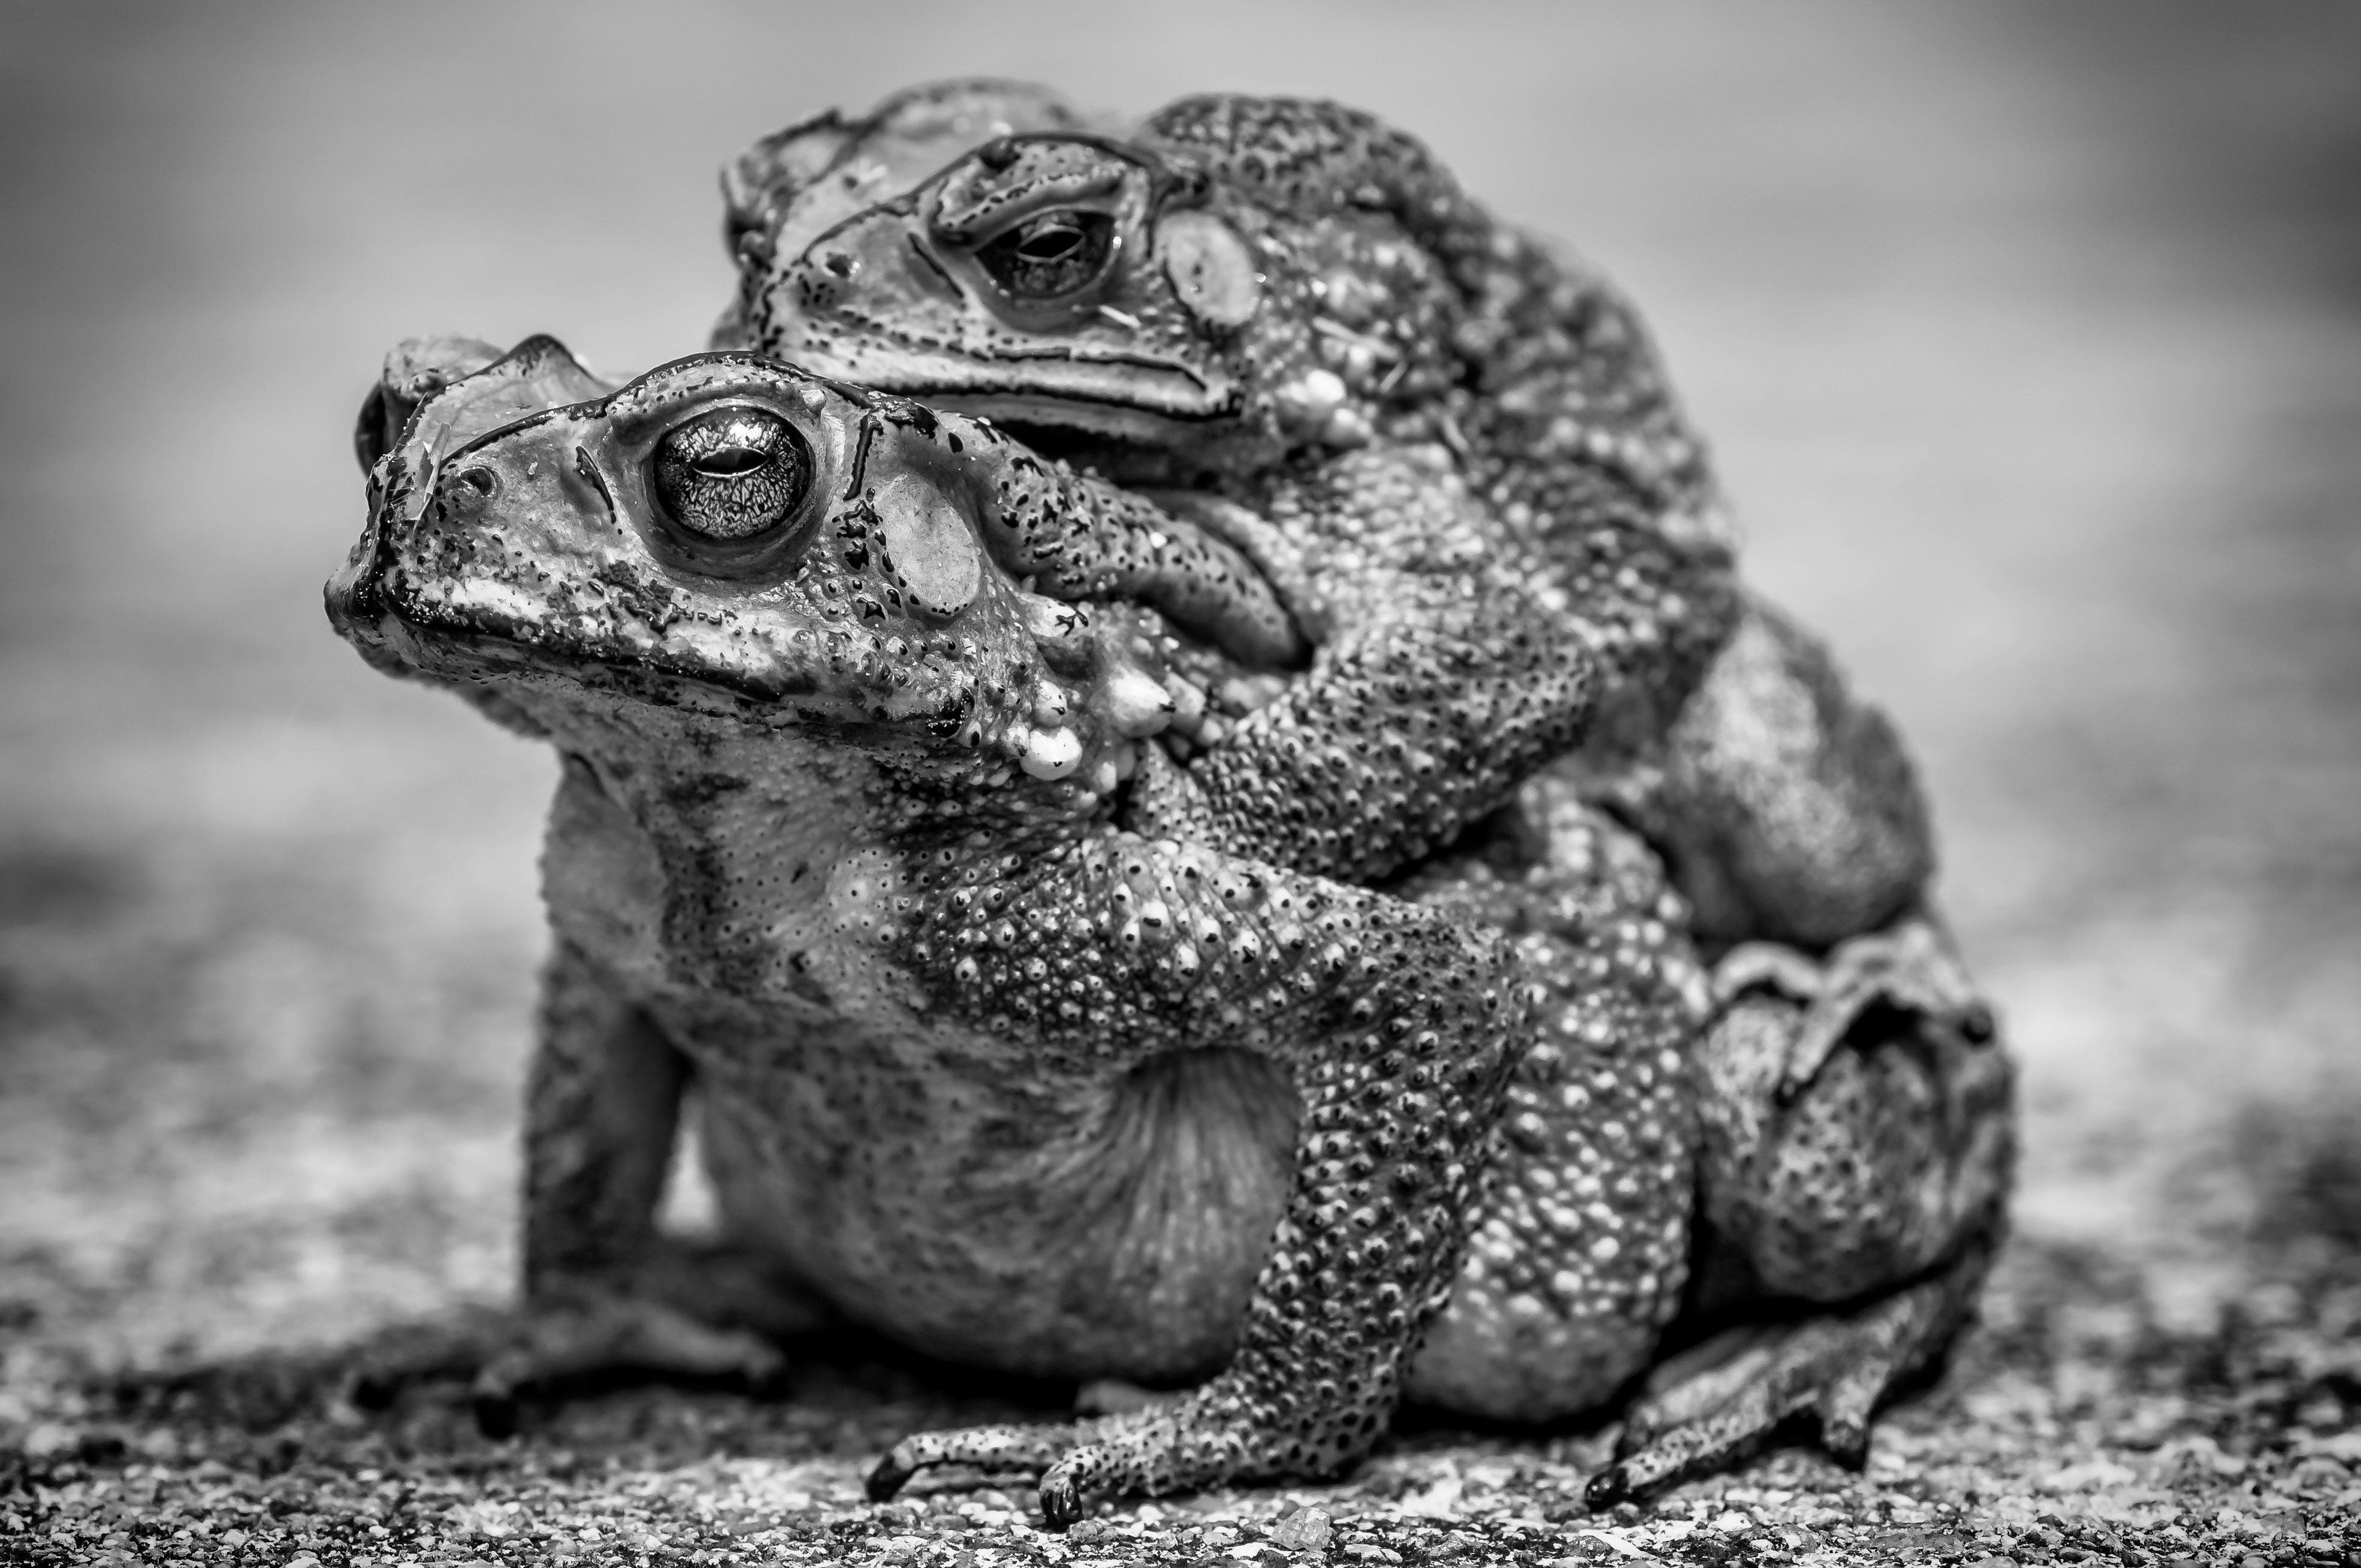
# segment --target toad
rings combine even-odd
[[[1583,1234],[1598,1274],[1561,1266],[1555,1286],[1655,1320],[1678,1292],[1691,1169],[1680,1044],[1694,1032],[1702,981],[1652,855],[1609,822],[1567,822],[1546,907],[1493,877],[1560,968],[1531,981],[1495,911],[1449,899],[1407,899],[1117,824],[1118,786],[1180,706],[1142,699],[1184,664],[1252,672],[1292,658],[1292,625],[1265,583],[1223,542],[967,419],[737,353],[700,355],[611,389],[544,338],[498,358],[456,339],[397,353],[359,435],[372,466],[369,526],[326,592],[332,623],[379,668],[445,685],[565,759],[543,861],[553,941],[526,1106],[525,1310],[521,1336],[481,1369],[477,1390],[495,1409],[537,1381],[612,1365],[759,1375],[778,1365],[769,1332],[833,1312],[951,1359],[1038,1375],[1197,1385],[1175,1400],[1076,1424],[1001,1430],[896,1450],[882,1486],[940,1457],[1039,1469],[1045,1515],[1069,1521],[1095,1496],[1336,1471],[1374,1442],[1453,1281],[1470,1223]],[[697,1248],[657,1234],[653,1216],[685,1094],[693,1094],[723,1236]],[[1541,1180],[1568,1183],[1564,1204],[1485,1179],[1510,1076],[1587,1117],[1534,1130]],[[1513,1387],[1527,1343],[1469,1292],[1476,1325],[1447,1342],[1460,1377]]]
[[[1049,1517],[1066,1519],[1093,1494],[1334,1470],[1373,1442],[1404,1378],[1456,1409],[1520,1415],[1596,1404],[1646,1364],[1684,1284],[1698,1140],[1687,1062],[1704,989],[1653,856],[1616,825],[1562,800],[1537,854],[1443,857],[1403,901],[1114,826],[1115,786],[1181,705],[1141,699],[1190,657],[1202,672],[1290,657],[1284,619],[1218,540],[1022,450],[986,426],[734,355],[704,356],[614,391],[544,341],[500,359],[448,341],[398,354],[363,420],[363,454],[378,454],[370,532],[329,592],[336,624],[382,667],[443,681],[568,757],[544,862],[555,941],[527,1113],[526,1331],[478,1380],[489,1409],[543,1379],[612,1365],[762,1374],[778,1364],[765,1333],[833,1311],[952,1358],[1051,1375],[1203,1384],[1177,1403],[1087,1422],[913,1438],[880,1466],[880,1489],[943,1459],[1040,1470]],[[1957,1264],[1783,1352],[1789,1385],[1850,1410],[1941,1340],[1971,1273]],[[684,1093],[692,1083],[726,1234],[719,1246],[690,1250],[656,1234],[652,1216]],[[1813,1107],[1812,1126],[1851,1137],[1953,1076],[1883,1071]],[[1713,1462],[1756,1433],[1721,1411],[1674,1410],[1645,1459],[1665,1475]],[[1908,1245],[1923,1246],[1990,1196],[1995,1146],[1919,1150],[1957,1177]],[[1118,545],[1040,574],[1042,539]],[[1741,1130],[1758,1161],[1793,1142],[1781,1120]],[[1769,1123],[1776,1088],[1729,1085]],[[1536,997],[1549,1025],[1537,1041],[1517,1021]],[[1893,1245],[1872,1205],[1844,1219]]]
[[[2005,1180],[2005,1073],[1986,1009],[1923,903],[1934,857],[1922,799],[1890,724],[1850,696],[1823,647],[1764,604],[1722,604],[1719,506],[1700,444],[1682,423],[1638,320],[1598,275],[1489,220],[1412,139],[1334,104],[1221,96],[1182,100],[1123,137],[1064,127],[985,137],[927,178],[872,183],[866,210],[813,214],[806,192],[897,143],[891,126],[832,119],[814,140],[784,132],[741,160],[729,181],[743,284],[721,338],[997,419],[1130,482],[1245,548],[1316,638],[1352,635],[1386,599],[1385,565],[1412,543],[1329,508],[1308,528],[1283,498],[1407,449],[1447,454],[1486,504],[1480,550],[1458,558],[1505,564],[1554,618],[1553,635],[1592,652],[1601,688],[1580,758],[1528,789],[1523,813],[1543,821],[1567,791],[1610,805],[1672,860],[1728,1006],[1700,1050],[1709,1209],[1722,1236],[1761,1239],[1744,1271],[1773,1291],[1835,1302],[1913,1276],[1950,1253],[1977,1268]],[[1227,787],[1240,774],[1271,777],[1267,760],[1213,744],[1180,775],[1152,767],[1132,801],[1134,825],[1274,855],[1272,800]],[[1828,1130],[1797,1104],[1847,1102],[1861,1066],[1922,1051],[1956,1059],[1960,1079],[1893,1109],[1912,1132],[1866,1120],[1835,1141],[1853,1184],[1829,1188]],[[1896,1194],[1933,1184],[1947,1219],[1906,1246],[1891,1246]],[[1662,1474],[1662,1424],[1638,1419],[1625,1483]],[[1312,868],[1367,877],[1390,869],[1376,853]],[[1860,1420],[1830,1419],[1835,1446],[1857,1448]],[[1958,1099],[1980,1109],[1938,1124],[1924,1118]],[[1959,1160],[1914,1165],[1927,1146],[1949,1146]],[[1398,867],[1424,845],[1382,845]]]

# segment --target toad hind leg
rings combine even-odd
[[[1858,1464],[1865,1453],[1871,1415],[1902,1380],[1934,1359],[1966,1318],[1998,1245],[2014,1159],[2013,1066],[1988,1031],[1961,1029],[1954,1008],[1916,1012],[1888,1003],[1868,1006],[1820,1053],[1807,1079],[1795,1081],[1796,1043],[1813,1029],[1813,1000],[1756,988],[1730,1003],[1697,1048],[1703,1204],[1715,1244],[1743,1260],[1742,1273],[1771,1296],[1840,1306],[1798,1323],[1741,1330],[1700,1347],[1701,1371],[1679,1357],[1659,1371],[1658,1387],[1629,1414],[1617,1464],[1594,1480],[1587,1495],[1594,1508],[1666,1486],[1739,1458],[1791,1419],[1816,1412],[1823,1443],[1840,1461]]]
[[[1289,1072],[1300,1102],[1296,1171],[1225,1369],[1172,1402],[1069,1426],[925,1434],[896,1446],[873,1475],[873,1492],[889,1495],[922,1465],[961,1460],[999,1468],[1046,1465],[1039,1499],[1052,1524],[1071,1523],[1097,1495],[1185,1491],[1235,1479],[1334,1474],[1358,1458],[1384,1430],[1420,1330],[1446,1293],[1488,1138],[1513,1059],[1528,1045],[1529,1006],[1505,942],[1462,921],[1378,894],[1173,843],[1114,835],[1065,854],[990,867],[1010,897],[982,897],[947,874],[921,884],[905,949],[964,1015],[996,1017],[1050,1069],[1108,1073],[1167,1051],[1221,1046],[1266,1053]],[[1060,911],[1107,912],[1103,926]]]
[[[1891,1392],[1941,1353],[1970,1312],[1996,1248],[1996,1223],[1930,1276],[1845,1315],[1817,1318],[1775,1330],[1741,1329],[1700,1347],[1697,1360],[1719,1362],[1691,1372],[1686,1356],[1666,1364],[1646,1395],[1629,1411],[1615,1463],[1587,1483],[1585,1501],[1594,1511],[1662,1489],[1741,1459],[1795,1418],[1816,1415],[1823,1445],[1839,1462],[1856,1468],[1865,1461],[1871,1416]]]
[[[1454,1411],[1501,1421],[1551,1421],[1600,1407],[1650,1363],[1684,1296],[1696,1200],[1696,1131],[1688,1055],[1708,1009],[1708,989],[1656,858],[1631,832],[1565,792],[1536,793],[1515,834],[1426,867],[1400,890],[1413,901],[1456,909],[1512,934],[1541,998],[1539,1037],[1514,1070],[1498,1146],[1452,1299],[1432,1327],[1410,1376],[1411,1398]]]
[[[1751,987],[1725,1005],[1697,1050],[1704,1209],[1716,1238],[1743,1257],[1753,1278],[1773,1294],[1833,1304],[1920,1276],[1979,1230],[2005,1200],[2014,1168],[2014,1065],[1991,1028],[1991,1015],[1951,959],[1945,985],[1919,1006],[1903,1005],[1873,970],[1837,1030],[1826,1023],[1827,996],[1843,985],[1843,949],[1828,962],[1833,983]]]
[[[1695,908],[1695,934],[1707,942],[1763,939],[1818,949],[1890,923],[1921,898],[1934,870],[1935,850],[1926,799],[1899,737],[1883,712],[1853,696],[1828,648],[1770,606],[1751,599],[1738,626],[1672,727],[1661,780],[1628,779],[1623,806],[1668,854],[1678,883]]]
[[[537,1048],[526,1094],[523,1307],[514,1318],[396,1360],[365,1365],[354,1384],[357,1401],[382,1405],[405,1383],[472,1374],[476,1419],[489,1436],[514,1431],[519,1398],[622,1372],[702,1379],[733,1376],[757,1387],[775,1383],[785,1361],[770,1336],[817,1321],[817,1312],[760,1260],[730,1245],[692,1244],[660,1236],[654,1216],[671,1159],[687,1070],[686,1062],[643,1014],[619,997],[578,950],[561,941],[544,973]]]

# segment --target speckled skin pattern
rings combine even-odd
[[[1427,428],[1373,444],[1365,426],[1333,459],[1249,466],[1227,497],[1195,489],[1208,529],[1253,531],[1252,553],[1313,630],[1321,650],[1308,675],[1210,747],[1187,773],[1188,791],[1142,795],[1135,823],[1327,874],[1369,881],[1446,843],[1587,731],[1602,690],[1630,685],[1629,666],[1657,681],[1657,662],[1689,669],[1721,634],[1728,553],[1706,534],[1637,526],[1599,508],[1579,545],[1504,540],[1438,432]],[[1072,400],[1143,381],[1148,400],[1184,409],[1226,453],[1277,455],[1307,417],[1343,426],[1357,415],[1340,405],[1314,409],[1265,384],[1284,372],[1328,376],[1311,310],[1257,310],[1239,323],[1257,379],[1187,366],[1168,374],[1128,347],[1050,395]],[[752,347],[856,380],[908,381],[911,334],[877,319],[870,280],[887,276],[928,292],[889,289],[891,312],[940,304],[942,260],[914,246],[902,219],[856,216],[828,228],[797,288],[859,319],[861,330],[791,341],[765,293],[753,300]],[[1065,133],[1008,144],[1012,159],[963,159],[925,188],[935,222],[965,231],[1005,224],[1052,192],[1089,188],[1138,223],[1155,198],[1159,172]],[[1272,254],[1289,264],[1279,287],[1310,291],[1328,277],[1368,277],[1365,302],[1374,313],[1426,321],[1413,341],[1440,343],[1453,291],[1431,258],[1381,214],[1356,225],[1328,215],[1274,235]],[[1075,361],[1050,357],[1005,377],[993,345],[979,341],[928,359],[930,397],[953,389],[962,363],[1011,385]],[[1130,329],[1180,355],[1202,328],[1167,288],[1163,300],[1141,299]],[[797,135],[769,139],[730,182],[741,193],[795,178],[779,168]],[[731,224],[752,252],[820,225],[799,206],[767,224],[749,214]],[[1435,390],[1441,369],[1384,369],[1405,395]],[[803,187],[831,214],[841,201],[841,182],[822,173]],[[843,126],[827,121],[803,136],[842,151]],[[1592,611],[1572,625],[1559,612],[1578,600]],[[1043,325],[1062,329],[1071,309],[1058,304]],[[1005,417],[1011,400],[998,398],[981,411]],[[1364,358],[1370,385],[1383,368]]]
[[[1837,1301],[1927,1272],[1997,1217],[2009,1168],[2008,1070],[1981,1000],[1919,905],[1934,861],[1923,801],[1883,716],[1850,698],[1824,648],[1767,607],[1734,598],[1714,484],[1635,317],[1598,275],[1488,220],[1413,141],[1357,113],[1322,104],[1218,96],[1183,100],[1123,138],[973,115],[964,155],[920,180],[893,123],[926,89],[857,124],[827,119],[798,169],[782,173],[775,137],[730,181],[742,291],[716,336],[1053,433],[1103,468],[1139,482],[1248,550],[1323,646],[1387,618],[1389,566],[1447,541],[1444,569],[1509,568],[1547,638],[1590,652],[1601,696],[1582,718],[1584,751],[1520,805],[1532,852],[1514,878],[1528,907],[1580,895],[1598,837],[1567,796],[1601,801],[1670,857],[1689,903],[1672,921],[1732,952],[1719,977],[1726,1003],[1695,1059],[1708,1212],[1754,1288]],[[1684,1278],[1686,1220],[1671,1193],[1687,1128],[1642,1031],[1576,1066],[1540,1050],[1521,1069],[1511,1145],[1457,1293],[1412,1381],[1422,1396],[1494,1415],[1546,1417],[1594,1405],[1646,1360]],[[1132,801],[1136,817],[1267,855],[1306,773],[1348,777],[1356,794],[1400,786],[1379,759],[1323,758],[1290,772],[1217,741],[1188,769],[1252,808],[1210,811],[1152,769]],[[1460,858],[1419,874],[1422,897],[1468,905],[1521,938],[1561,1025],[1543,1036],[1615,1041],[1568,976],[1586,958]],[[1297,507],[1293,499],[1400,452],[1458,469],[1477,504],[1467,532],[1387,528],[1385,510]],[[1009,253],[1013,241],[1082,258],[1043,288]],[[1605,1159],[1620,1184],[1602,1196],[1598,1131],[1642,1135]],[[1970,1264],[1938,1291],[1953,1321],[1981,1265]],[[1908,1343],[1869,1383],[1872,1399],[1927,1345]],[[1386,868],[1315,860],[1317,869],[1371,876]],[[1649,1234],[1627,1254],[1618,1224]],[[1680,1442],[1631,1466],[1635,1481]]]
[[[1874,929],[1913,906],[1932,871],[1932,838],[1907,761],[1883,716],[1850,699],[1824,649],[1774,612],[1735,597],[1721,508],[1701,443],[1683,422],[1639,318],[1598,272],[1488,217],[1411,138],[1336,104],[1218,95],[1181,100],[1121,138],[1086,134],[1074,115],[1050,125],[1042,91],[960,82],[897,96],[863,122],[827,116],[765,141],[728,179],[742,289],[715,340],[1065,436],[1102,470],[1137,482],[1181,483],[1271,517],[1268,487],[1389,451],[1430,449],[1459,468],[1478,504],[1467,562],[1483,562],[1528,586],[1549,636],[1587,649],[1598,676],[1595,708],[1583,716],[1581,776],[1665,852],[1708,940],[1773,939],[1819,947]],[[1317,635],[1345,636],[1388,595],[1390,539],[1284,517],[1253,551]],[[1064,214],[1104,222],[1105,261],[1053,298],[1019,297],[993,241]],[[962,108],[969,146],[941,132],[948,104]],[[1215,780],[1232,768],[1218,747],[1191,772]],[[912,118],[928,127],[922,158],[907,147]],[[922,179],[927,158],[964,152]]]
[[[1452,1298],[1414,1365],[1410,1392],[1424,1402],[1506,1420],[1546,1420],[1598,1408],[1650,1362],[1689,1279],[1698,1144],[1689,1058],[1708,1010],[1705,973],[1685,935],[1686,907],[1664,883],[1659,860],[1635,837],[1558,786],[1530,789],[1519,817],[1525,841],[1497,836],[1477,851],[1425,865],[1399,887],[1402,895],[1507,932],[1541,998],[1539,1039],[1516,1067],[1484,1193]]]
[[[375,664],[446,684],[567,758],[544,862],[555,947],[527,1117],[529,1342],[485,1371],[492,1385],[623,1360],[682,1369],[761,1369],[760,1328],[793,1316],[796,1293],[943,1355],[1034,1373],[1170,1382],[1213,1374],[1180,1402],[1077,1426],[1002,1434],[985,1457],[1045,1464],[1044,1508],[1068,1519],[1093,1495],[1340,1468],[1382,1431],[1424,1323],[1446,1297],[1513,1067],[1532,1057],[1531,999],[1510,942],[1461,908],[1418,903],[1114,825],[1116,788],[1179,706],[1137,700],[1187,662],[1242,671],[1291,655],[1289,620],[1225,544],[977,423],[738,355],[698,356],[612,391],[544,338],[487,366],[480,346],[428,344],[398,356],[359,438],[374,464],[370,528],[328,590],[332,620]],[[1702,986],[1651,858],[1608,824],[1590,890],[1539,912],[1581,966],[1550,977],[1588,1020],[1552,1046],[1554,1076],[1629,1053],[1614,1091],[1659,1107]],[[790,494],[752,532],[709,538],[664,479],[666,453],[717,417],[755,421],[790,458],[731,455],[705,480],[736,497]],[[701,1258],[663,1249],[649,1221],[683,1085],[693,1081],[730,1245]],[[1566,1165],[1575,1188],[1636,1149],[1677,1185],[1687,1133],[1633,1127]],[[1676,1240],[1633,1238],[1658,1263],[1654,1296],[1670,1296]]]

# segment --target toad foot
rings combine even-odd
[[[1769,992],[1805,1003],[1807,1011],[1794,1033],[1781,1071],[1777,1095],[1784,1103],[1810,1084],[1863,1014],[1881,1005],[1949,1026],[1971,1046],[1988,1043],[1998,1034],[1993,1015],[1942,927],[1924,916],[1912,915],[1890,928],[1839,943],[1824,960],[1815,961],[1789,946],[1750,942],[1732,948],[1714,970],[1717,999],[1726,1004],[1752,992]]]
[[[771,1336],[814,1325],[819,1316],[798,1310],[772,1280],[753,1277],[753,1269],[726,1249],[666,1243],[631,1279],[585,1277],[551,1278],[536,1288],[534,1301],[522,1311],[367,1360],[351,1379],[348,1396],[362,1409],[387,1409],[411,1386],[466,1378],[478,1427],[489,1438],[514,1434],[522,1400],[608,1379],[629,1376],[731,1382],[755,1393],[775,1390],[786,1372],[787,1359]],[[761,1332],[739,1324],[760,1321]]]
[[[1218,1383],[1191,1395],[1069,1425],[1003,1425],[917,1434],[899,1442],[871,1473],[866,1486],[872,1500],[888,1499],[922,1469],[952,1464],[988,1471],[1039,1473],[1038,1498],[1046,1520],[1054,1529],[1073,1523],[1102,1497],[1129,1493],[1158,1495],[1196,1489],[1271,1468],[1254,1460],[1261,1442],[1222,1407],[1231,1401],[1213,1393]]]
[[[1840,1464],[1858,1470],[1866,1461],[1871,1416],[1900,1383],[1932,1361],[1962,1322],[1989,1268],[1996,1242],[1988,1232],[1933,1275],[1850,1312],[1774,1328],[1750,1325],[1726,1332],[1664,1364],[1626,1418],[1616,1462],[1588,1482],[1584,1498],[1593,1511],[1661,1491],[1684,1480],[1724,1467],[1760,1447],[1783,1425],[1797,1417],[1816,1416],[1822,1445]]]

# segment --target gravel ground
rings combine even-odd
[[[1089,7],[631,11],[609,7],[14,6],[0,27],[0,1563],[782,1563],[2062,1562],[2361,1563],[2361,11],[2323,5],[1897,7],[1828,3],[1757,8],[1193,6],[1114,30]],[[1415,1417],[1346,1482],[1115,1508],[1059,1537],[1036,1530],[1019,1486],[862,1503],[860,1474],[903,1431],[1060,1409],[1071,1390],[983,1382],[847,1336],[802,1343],[785,1395],[620,1387],[536,1416],[516,1441],[485,1442],[446,1389],[363,1413],[339,1392],[361,1351],[498,1308],[513,1267],[515,1101],[538,948],[532,859],[551,764],[441,697],[372,677],[319,624],[315,587],[359,521],[344,431],[379,352],[405,332],[556,330],[602,365],[647,365],[693,345],[722,291],[708,170],[759,130],[917,77],[1019,70],[1133,108],[1213,83],[1334,93],[1427,134],[1486,197],[1603,258],[1647,306],[1750,521],[1756,578],[1827,631],[1915,740],[1947,831],[1946,896],[2025,1062],[2026,1147],[2015,1239],[1951,1365],[1886,1418],[1860,1475],[1791,1446],[1640,1508],[1591,1517],[1578,1499],[1614,1429],[1477,1433]]]

